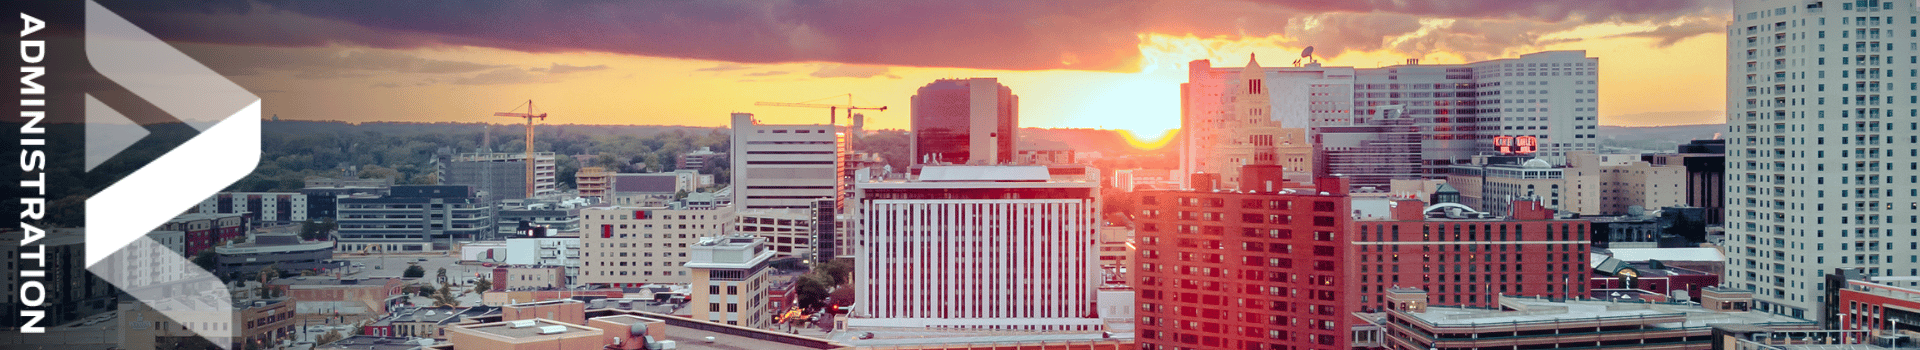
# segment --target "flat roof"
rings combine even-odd
[[[560,338],[586,335],[600,329],[542,319],[522,320],[525,321],[533,321],[533,327],[512,328],[514,321],[492,323],[460,327],[467,330],[513,339],[544,337],[553,337]],[[554,334],[540,334],[541,327],[558,326],[568,327],[566,332]]]
[[[925,166],[921,170],[918,180],[922,182],[951,182],[974,181],[1005,182],[1045,182],[1052,179],[1046,166]]]
[[[1427,323],[1439,326],[1467,326],[1485,324],[1549,322],[1564,320],[1589,320],[1597,318],[1622,318],[1664,316],[1684,316],[1685,320],[1679,324],[1663,323],[1650,325],[1659,328],[1703,327],[1712,324],[1730,323],[1739,324],[1811,324],[1812,321],[1760,312],[1722,312],[1710,310],[1696,304],[1597,301],[1590,300],[1554,301],[1543,299],[1502,296],[1501,305],[1524,307],[1527,311],[1511,311],[1458,307],[1427,307],[1426,312],[1404,313]]]
[[[1616,259],[1631,262],[1641,262],[1650,260],[1671,261],[1692,261],[1715,262],[1725,261],[1725,256],[1716,248],[1706,248],[1611,248],[1606,250]]]

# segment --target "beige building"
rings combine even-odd
[[[767,245],[780,257],[798,257],[811,251],[813,230],[811,224],[814,222],[810,210],[791,210],[781,209],[740,212],[736,214],[733,232],[749,234],[765,238]]]
[[[614,172],[608,171],[605,167],[582,167],[576,173],[576,186],[580,197],[592,197],[597,198],[604,202],[609,189],[609,182]]]
[[[533,290],[568,287],[565,266],[516,266],[495,267],[493,273],[493,286],[495,291],[522,290]]]
[[[772,313],[769,309],[767,263],[775,254],[767,245],[765,239],[748,235],[735,235],[719,238],[703,239],[692,248],[690,261],[687,265],[692,275],[690,305],[692,319],[756,328],[768,327]]]
[[[1241,69],[1217,68],[1195,73],[1181,88],[1188,103],[1183,114],[1183,130],[1187,144],[1182,150],[1182,174],[1219,174],[1220,187],[1226,189],[1238,188],[1241,166],[1248,164],[1281,164],[1294,181],[1307,182],[1313,171],[1312,141],[1308,136],[1309,125],[1304,112],[1282,117],[1274,110],[1292,105],[1276,106],[1270,99],[1270,91],[1277,89],[1306,94],[1351,94],[1351,86],[1343,88],[1323,84],[1271,85],[1265,70],[1255,60],[1250,60],[1247,66]],[[1334,107],[1315,105],[1298,108],[1303,111]],[[1186,184],[1190,188],[1202,187],[1194,184]],[[1185,182],[1189,179],[1181,178],[1175,181]]]
[[[1624,215],[1629,207],[1638,206],[1648,210],[1685,205],[1685,168],[1680,166],[1655,166],[1640,160],[1637,155],[1602,155],[1585,152],[1568,152],[1568,167],[1555,167],[1540,159],[1525,160],[1476,157],[1474,164],[1454,167],[1446,182],[1460,192],[1462,204],[1493,213],[1506,213],[1511,199],[1537,198],[1549,208],[1584,215]]]
[[[688,269],[684,265],[688,260],[689,246],[698,242],[701,238],[720,236],[732,222],[734,216],[732,210],[726,207],[712,210],[677,210],[661,208],[643,208],[614,206],[582,209],[581,265],[578,282],[584,285],[603,285],[617,287],[636,287],[647,284],[681,284],[690,282]]]

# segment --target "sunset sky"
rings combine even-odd
[[[892,1],[425,1],[338,2],[219,0],[182,5],[108,0],[104,4],[264,97],[264,113],[287,119],[366,121],[516,121],[491,115],[533,99],[554,123],[724,126],[729,112],[750,112],[775,123],[824,123],[824,110],[753,106],[755,101],[802,102],[852,93],[856,104],[891,106],[888,112],[869,113],[870,128],[905,128],[914,89],[940,78],[997,77],[1021,97],[1022,126],[1126,129],[1149,137],[1178,126],[1178,90],[1188,60],[1211,59],[1217,65],[1243,66],[1250,52],[1266,66],[1286,65],[1310,44],[1328,66],[1378,67],[1420,57],[1426,63],[1459,63],[1547,50],[1584,50],[1601,61],[1601,124],[1633,126],[1720,123],[1723,108],[1725,0],[1408,1],[1404,0]]]

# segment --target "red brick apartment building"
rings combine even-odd
[[[1432,305],[1485,307],[1497,307],[1500,295],[1560,298],[1586,298],[1591,269],[1588,263],[1590,244],[1587,220],[1554,220],[1553,212],[1536,201],[1514,201],[1511,214],[1482,213],[1458,204],[1427,205],[1420,200],[1401,200],[1391,203],[1392,215],[1386,220],[1358,220],[1353,245],[1358,250],[1355,273],[1362,311],[1389,309],[1384,298],[1387,289],[1397,287],[1418,288],[1426,291]]]
[[[1920,290],[1909,287],[1902,287],[1871,281],[1849,280],[1838,292],[1838,315],[1840,330],[1873,330],[1909,332],[1920,332]],[[1913,279],[1903,279],[1904,283]]]
[[[1351,305],[1357,305],[1358,296],[1347,283],[1352,250],[1347,235],[1353,225],[1346,178],[1320,178],[1314,188],[1266,192],[1148,191],[1139,193],[1138,254],[1134,277],[1137,302],[1137,341],[1142,349],[1346,349],[1351,347]],[[1240,186],[1244,188],[1280,188],[1279,169],[1257,169],[1258,165],[1242,170],[1242,182],[1272,181],[1274,186]]]

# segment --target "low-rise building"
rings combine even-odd
[[[576,171],[576,187],[579,197],[594,198],[602,202],[606,201],[606,196],[610,187],[610,178],[615,173],[602,166],[594,166],[592,167],[583,167]]]
[[[453,248],[453,242],[486,239],[494,233],[493,208],[488,202],[476,196],[472,187],[460,185],[432,186],[393,186],[387,196],[362,194],[338,199],[338,228],[336,249],[345,252],[413,252],[445,251]]]
[[[302,241],[299,236],[292,234],[257,234],[248,242],[215,247],[216,259],[216,274],[222,276],[250,273],[254,273],[270,267],[277,269],[284,275],[300,275],[302,271],[315,272],[342,267],[342,263],[333,260],[334,247],[335,243],[330,241]]]
[[[1920,288],[1911,287],[1920,279],[1908,277],[1877,277],[1870,281],[1856,280],[1846,281],[1846,285],[1838,289],[1838,325],[1841,330],[1885,330],[1897,332],[1920,332]],[[1900,284],[1906,286],[1896,286],[1892,284]]]
[[[551,267],[561,267],[566,271],[563,286],[576,286],[581,262],[580,237],[574,237],[533,237],[511,238],[506,240],[505,249],[506,257],[503,262],[509,265]]]
[[[757,328],[767,327],[772,316],[768,298],[768,288],[771,284],[768,275],[768,263],[775,253],[766,246],[764,238],[746,235],[705,238],[692,247],[691,255],[686,267],[691,270],[691,305],[693,318],[719,323]]]
[[[536,290],[560,288],[565,288],[569,286],[568,282],[567,269],[563,266],[527,265],[494,266],[491,280],[493,291],[526,290]]]
[[[225,243],[244,238],[251,225],[244,213],[193,213],[180,215],[163,224],[158,230],[183,232],[184,238],[183,256],[191,257]]]
[[[663,283],[681,284],[690,282],[689,272],[684,265],[688,260],[688,247],[702,238],[720,236],[733,221],[733,211],[728,208],[709,210],[676,210],[656,207],[650,208],[614,206],[582,209],[581,265],[578,280],[579,284],[618,287],[635,287],[648,284]]]
[[[1458,349],[1534,349],[1557,348],[1654,349],[1714,349],[1719,345],[1711,341],[1716,325],[1739,324],[1787,329],[1811,330],[1818,329],[1813,322],[1779,315],[1747,311],[1725,312],[1707,309],[1695,304],[1566,300],[1502,296],[1498,308],[1428,306],[1425,302],[1425,293],[1417,289],[1407,289],[1390,294],[1391,306],[1386,312],[1361,315],[1362,319],[1382,328],[1381,348],[1395,350]]]
[[[305,222],[309,220],[307,195],[296,192],[220,192],[204,200],[195,209],[195,213],[244,214],[249,215],[249,221],[255,224],[291,225]]]

